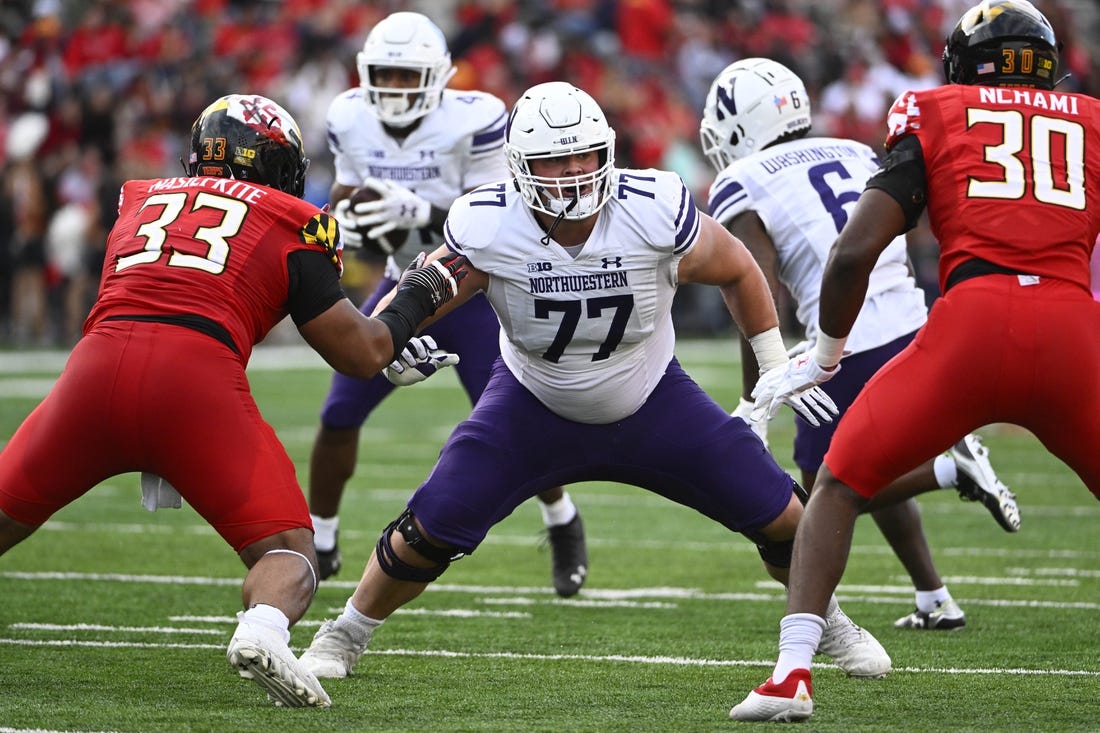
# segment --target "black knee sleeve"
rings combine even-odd
[[[791,564],[794,540],[774,541],[770,540],[759,531],[742,533],[756,545],[759,554],[764,562],[779,568],[789,568]],[[797,481],[792,478],[792,490],[804,507],[810,495]]]
[[[392,578],[399,580],[427,583],[435,580],[448,568],[451,562],[462,557],[465,553],[452,551],[431,544],[425,539],[415,524],[411,510],[406,508],[404,512],[384,530],[376,545],[376,555],[381,569]],[[437,564],[433,567],[423,568],[413,566],[400,559],[392,547],[391,538],[395,530],[401,533],[407,545],[423,557]]]
[[[807,504],[809,497],[809,493],[805,488],[800,485],[798,481],[792,478],[792,488],[793,492],[799,499],[803,507]]]
[[[770,565],[781,568],[789,568],[791,564],[793,551],[794,539],[782,541],[772,541],[766,540],[756,545],[759,554],[763,561]]]

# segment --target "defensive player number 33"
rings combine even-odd
[[[199,192],[195,196],[193,205],[188,213],[204,208],[221,210],[222,216],[215,226],[198,226],[191,237],[208,245],[205,255],[188,254],[173,250],[167,261],[168,266],[196,269],[216,275],[224,272],[230,249],[228,240],[240,232],[249,208],[247,204],[239,200],[205,192]],[[167,236],[166,229],[183,215],[188,196],[185,191],[151,195],[142,207],[163,206],[160,215],[154,220],[141,225],[134,234],[145,239],[145,246],[136,253],[119,257],[114,271],[120,271],[135,265],[153,263],[160,259]]]

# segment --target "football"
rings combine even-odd
[[[376,239],[369,238],[367,232],[369,228],[361,228],[357,230],[362,237],[364,251],[383,256],[399,250],[405,243],[410,232],[406,229],[394,229],[384,235],[385,240],[389,243],[389,249]],[[353,211],[356,204],[379,200],[381,196],[375,188],[368,186],[362,186],[355,189],[349,196],[350,208]]]

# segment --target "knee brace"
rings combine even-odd
[[[805,488],[800,485],[798,481],[792,478],[792,488],[793,492],[798,498],[803,506],[806,506],[809,498],[809,493]]]
[[[789,540],[779,541],[772,541],[764,538],[762,542],[757,542],[756,545],[758,552],[763,561],[770,565],[781,568],[789,568],[791,564],[794,542],[793,538]]]
[[[760,532],[744,532],[743,534],[755,544],[759,554],[764,562],[779,568],[789,568],[791,564],[794,543],[794,539],[779,541],[770,540]],[[810,494],[792,477],[792,491],[804,507],[807,502]]]
[[[450,563],[462,557],[466,553],[453,551],[429,543],[417,527],[411,510],[406,508],[402,514],[384,530],[376,545],[376,555],[381,569],[392,578],[406,581],[426,583],[434,581],[449,567]],[[392,547],[391,538],[395,530],[401,533],[407,545],[424,558],[436,563],[434,567],[424,568],[413,566],[400,559]]]

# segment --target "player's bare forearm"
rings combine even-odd
[[[728,225],[729,232],[742,242],[759,266],[768,285],[774,305],[781,285],[778,275],[779,266],[778,255],[774,242],[756,211],[749,210],[737,215]],[[759,365],[754,351],[748,339],[741,339],[740,345],[742,369],[742,395],[747,397],[755,387],[759,377]]]
[[[708,215],[701,215],[700,235],[694,247],[678,264],[678,278],[681,283],[693,282],[718,286],[732,317],[745,336],[754,336],[778,325],[778,319],[771,293],[764,275],[744,244]]]
[[[330,206],[334,207],[336,203],[344,199],[348,198],[355,189],[355,187],[337,183],[333,183],[330,189],[329,198]]]
[[[323,313],[303,324],[298,330],[308,344],[321,355],[332,368],[341,373],[362,379],[368,379],[374,376],[394,359],[393,337],[389,328],[379,320],[363,316],[349,299],[344,298]]]

